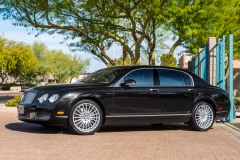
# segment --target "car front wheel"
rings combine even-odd
[[[97,130],[98,131],[102,124],[103,120],[103,116],[102,111],[99,105],[95,102],[91,100],[82,100],[75,104],[72,109],[69,116],[69,121],[68,126],[70,130],[77,134],[86,135],[94,134]]]
[[[215,116],[213,107],[208,103],[206,102],[199,102],[194,106],[191,119],[189,123],[189,125],[193,130],[200,131],[206,131],[211,128],[214,122],[214,116]]]

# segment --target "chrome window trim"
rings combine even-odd
[[[191,75],[188,73],[184,71],[175,69],[167,68],[139,68],[132,70],[124,75],[123,77],[122,75],[122,78],[116,82],[113,86],[114,87],[120,87],[122,86],[117,86],[120,81],[127,75],[136,70],[143,69],[152,69],[152,70],[154,69],[159,70],[157,69],[162,69],[173,70],[181,72],[186,74],[189,75],[192,81],[192,85],[177,86],[163,86],[159,85],[147,86],[136,86],[139,87],[193,87],[195,86],[194,81]],[[131,87],[136,87],[134,86],[133,86]],[[160,83],[160,78],[159,81]],[[184,80],[184,77],[183,78]]]

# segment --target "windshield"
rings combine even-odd
[[[115,67],[110,67],[112,68],[108,68],[100,70],[99,70],[90,75],[86,77],[81,80],[80,81],[80,82],[89,83],[98,83],[107,84],[114,80],[115,78],[119,76],[127,70],[129,68],[123,67],[125,68]]]

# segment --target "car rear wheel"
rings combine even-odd
[[[70,130],[77,134],[84,135],[88,135],[93,134],[97,131],[98,131],[102,124],[103,120],[103,116],[102,111],[99,105],[95,102],[91,100],[82,100],[75,104],[72,109],[69,116],[69,121],[68,126]]]
[[[209,104],[209,103],[201,101],[203,102],[199,102],[194,106],[191,119],[188,125],[194,130],[199,131],[206,131],[211,128],[214,122],[214,116],[215,116],[213,107]]]

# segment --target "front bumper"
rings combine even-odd
[[[30,104],[19,104],[18,108],[18,119],[22,121],[27,122],[42,124],[64,125],[66,125],[68,120],[68,107],[70,103],[70,99],[64,99],[64,100],[56,102],[56,103]],[[19,109],[20,107],[23,108],[23,112],[21,113],[19,112],[20,110]],[[60,114],[57,112],[61,111],[62,113]]]

